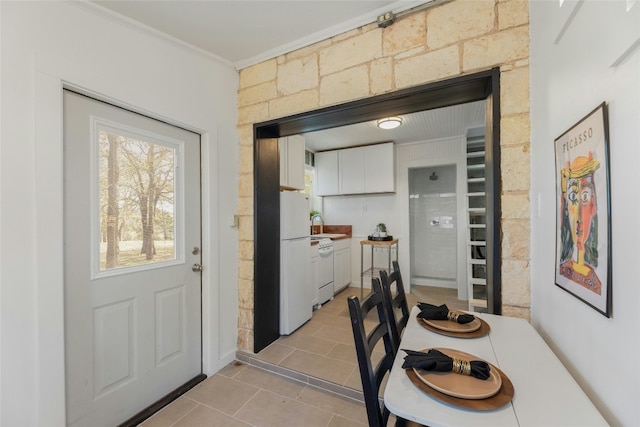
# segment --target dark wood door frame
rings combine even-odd
[[[490,70],[424,85],[261,123],[254,124],[254,353],[260,351],[279,337],[280,285],[280,244],[279,163],[278,143],[275,138],[331,128],[377,119],[387,116],[405,114],[482,100],[487,100],[487,129],[485,147],[486,189],[487,205],[486,217],[487,225],[487,276],[488,312],[501,314],[501,294],[500,201],[501,188],[500,177],[500,104],[500,72],[498,67]]]

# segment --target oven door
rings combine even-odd
[[[334,270],[333,247],[328,247],[319,249],[318,274],[318,283],[319,287],[322,287],[329,283],[333,282],[334,278]]]

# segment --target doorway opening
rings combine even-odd
[[[457,239],[458,221],[456,183],[456,169],[454,165],[447,165],[434,167],[415,168],[409,169],[409,210],[411,237],[410,249],[411,269],[411,284],[457,289]]]
[[[485,100],[487,107],[486,121],[487,137],[485,143],[486,160],[487,280],[488,311],[497,314],[501,313],[500,292],[500,248],[499,244],[500,220],[499,198],[500,192],[499,141],[499,68],[487,71],[344,104],[254,125],[254,301],[261,303],[255,304],[254,319],[254,351],[258,352],[280,337],[279,330],[280,273],[279,222],[279,174],[278,137],[293,135],[352,124],[391,115],[398,115],[476,101]]]

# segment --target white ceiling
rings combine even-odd
[[[145,25],[149,29],[168,35],[177,40],[190,45],[232,64],[238,69],[257,63],[376,21],[378,16],[388,12],[398,13],[434,0],[375,1],[371,0],[348,1],[314,0],[289,0],[285,1],[261,0],[237,0],[233,1],[211,0],[94,0],[88,3],[105,13],[113,12]]]
[[[86,7],[129,25],[190,47],[240,69],[246,67],[376,21],[378,16],[390,11],[397,14],[427,3],[440,3],[447,0],[418,0],[384,1],[362,0],[341,1],[319,0],[288,0],[284,1],[262,0],[237,0],[233,1],[207,0],[102,0],[84,1],[80,0],[73,3]],[[430,140],[464,134],[465,129],[484,126],[484,101],[402,116],[405,123],[399,129],[383,131],[377,128],[374,122],[364,123],[305,134],[308,147],[316,151],[387,141],[399,143]]]
[[[412,142],[428,141],[447,137],[465,135],[469,128],[485,127],[485,100],[471,103],[458,105],[404,115],[402,115],[403,123],[400,127],[392,130],[383,130],[378,128],[375,121],[367,122],[304,134],[307,147],[313,151],[318,151],[383,142],[391,141],[397,144]]]

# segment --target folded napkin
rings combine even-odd
[[[460,324],[465,324],[472,321],[476,318],[470,314],[462,314],[449,311],[448,307],[445,304],[438,306],[426,303],[419,302],[417,305],[421,311],[418,313],[417,317],[429,320],[449,320],[454,321]]]
[[[490,366],[485,361],[469,361],[452,358],[437,350],[431,348],[427,353],[416,351],[403,349],[407,354],[404,359],[403,369],[417,368],[429,371],[446,372],[455,372],[465,375],[469,375],[482,380],[488,379],[490,375]]]

